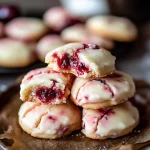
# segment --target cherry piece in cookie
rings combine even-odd
[[[139,121],[139,113],[137,108],[133,106],[130,102],[126,102],[109,108],[93,110],[89,109],[83,109],[82,126],[82,133],[86,136],[93,139],[101,139],[114,138],[119,137],[125,135],[129,133],[138,125]]]
[[[70,43],[63,46],[55,49],[47,54],[45,60],[46,63],[48,63],[48,68],[61,72],[66,73],[71,73],[77,76],[78,77],[84,78],[95,77],[103,77],[113,72],[115,68],[115,57],[111,55],[111,53],[104,49],[99,47],[98,45],[92,44],[71,43]]]
[[[65,44],[58,35],[48,35],[46,36],[45,36],[41,39],[39,40],[36,46],[36,52],[39,59],[43,62],[45,61],[45,58],[46,54],[56,48],[61,46]]]
[[[26,101],[30,101],[45,104],[57,104],[66,103],[66,100],[68,96],[70,93],[71,84],[73,79],[73,76],[69,74],[65,74],[50,70],[51,69],[45,68],[41,68],[39,69],[33,70],[28,73],[24,78],[22,81],[21,86],[20,96],[21,100]]]
[[[111,106],[116,105],[125,101],[134,96],[135,92],[135,85],[133,80],[131,76],[125,73],[118,71],[114,71],[114,73],[103,78],[92,78],[88,79],[76,78],[73,84],[71,91],[71,98],[75,104],[87,109],[96,109],[103,108]]]
[[[51,139],[56,139],[67,135],[76,130],[79,130],[81,127],[81,113],[78,107],[70,103],[57,105],[44,105],[32,102],[25,102],[20,108],[18,115],[19,115],[19,123],[23,130],[29,134],[34,137],[40,138]]]

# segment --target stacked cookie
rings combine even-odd
[[[66,74],[60,73],[56,71],[53,71],[47,68],[40,68],[42,69],[37,69],[29,72],[24,78],[21,85],[20,96],[21,100],[26,101],[21,107],[19,111],[19,123],[24,131],[25,131],[35,137],[41,138],[54,139],[59,138],[68,134],[75,130],[77,130],[81,128],[81,113],[79,109],[77,107],[67,100],[70,93],[71,88],[71,84],[73,80],[72,75],[70,74]]]
[[[82,132],[88,137],[95,139],[115,138],[129,133],[136,127],[139,121],[139,115],[138,110],[129,102],[125,101],[134,96],[135,90],[134,82],[130,76],[122,72],[115,70],[115,57],[108,51],[94,44],[70,43],[53,50],[46,55],[45,62],[48,63],[48,67],[31,71],[24,78],[22,82],[20,94],[23,101],[31,101],[29,102],[25,102],[21,107],[19,113],[19,122],[22,128],[28,133],[36,137],[53,139],[61,137],[81,128],[81,117],[80,110],[76,107],[79,106],[83,107],[82,120]],[[71,92],[71,99],[77,106],[74,106],[68,98]],[[77,78],[74,80],[74,75]]]

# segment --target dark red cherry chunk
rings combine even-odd
[[[60,58],[57,54],[58,53],[54,53],[53,55],[54,59],[55,57],[57,61],[57,66],[58,64],[59,68],[66,70],[68,70],[72,69],[76,70],[77,74],[80,75],[84,74],[85,72],[89,72],[89,68],[85,66],[81,61],[80,63],[76,52],[73,56],[71,56],[68,54],[67,53],[63,54],[64,55]],[[78,49],[77,53],[78,51],[79,51]]]
[[[20,11],[18,6],[9,4],[1,4],[0,7],[0,21],[5,22],[7,22],[14,18],[18,17],[19,15],[20,17]]]
[[[63,94],[61,90],[55,87],[55,81],[53,85],[51,88],[45,87],[41,87],[36,90],[36,95],[42,103],[46,103],[44,104],[50,103],[56,99],[56,98],[61,99],[63,96]]]

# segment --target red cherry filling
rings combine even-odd
[[[56,87],[55,88],[56,81],[53,81],[53,83],[52,87],[48,88],[49,87],[44,87],[44,86],[37,89],[35,93],[36,93],[36,95],[41,102],[45,104],[50,103],[56,99],[56,98],[61,99],[62,99],[62,98],[64,95],[61,90]]]
[[[99,109],[99,112],[103,114],[102,115],[101,119],[104,118],[107,120],[108,120],[108,116],[115,114],[116,113],[112,110],[114,109],[108,108],[110,109]]]
[[[56,117],[52,116],[47,117],[53,122],[53,123],[57,121]]]
[[[92,80],[94,80],[99,81],[105,85],[105,90],[111,93],[113,98],[114,94],[110,87],[109,86],[106,82],[106,80],[98,78],[96,78]]]
[[[90,72],[89,68],[83,63],[79,61],[78,54],[80,51],[85,49],[86,48],[95,49],[99,49],[99,46],[98,46],[94,44],[83,44],[83,48],[81,48],[77,49],[75,53],[71,56],[67,53],[63,54],[61,58],[60,58],[56,52],[55,54],[54,52],[53,57],[56,59],[58,67],[62,69],[67,70],[74,69],[77,73],[79,75],[84,75],[82,74]]]

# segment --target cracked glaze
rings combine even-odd
[[[135,86],[132,77],[124,73],[119,71],[115,71],[114,74],[108,76],[103,78],[98,78],[86,79],[76,78],[75,80],[71,91],[71,95],[78,105],[82,105],[88,103],[98,103],[106,101],[119,101],[126,100],[130,98],[134,95],[135,91]]]
[[[125,103],[111,107],[111,108],[102,109],[94,110],[87,109],[83,109],[82,128],[82,132],[88,136],[90,136],[90,134],[93,134],[94,136],[107,137],[112,137],[110,138],[116,137],[123,134],[124,133],[130,128],[132,132],[133,126],[134,128],[137,124],[139,119],[139,114],[137,109],[129,102],[125,102]]]

